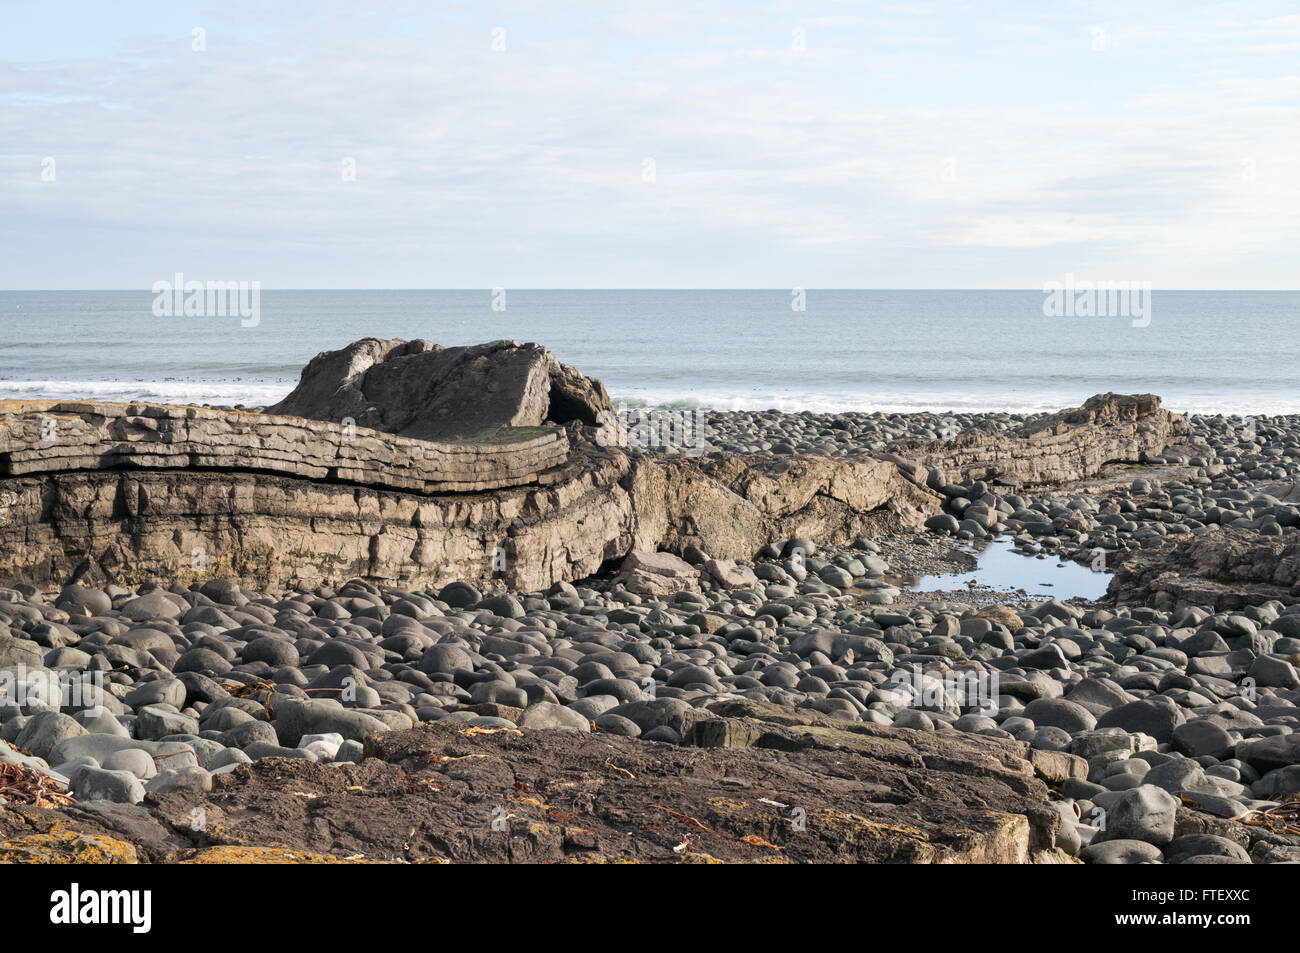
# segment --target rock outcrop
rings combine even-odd
[[[1000,438],[981,435],[894,448],[898,453],[846,458],[718,454],[696,457],[649,454],[599,445],[585,426],[609,405],[603,386],[566,367],[540,346],[501,342],[469,348],[368,339],[315,358],[295,391],[268,414],[153,405],[42,401],[0,404],[0,579],[38,584],[159,578],[183,584],[226,575],[265,589],[337,584],[353,576],[411,588],[460,580],[530,591],[594,574],[635,550],[681,553],[692,545],[719,559],[750,559],[763,545],[801,536],[832,544],[921,525],[942,506],[935,468],[976,478],[996,476],[1034,482],[1088,478],[1112,461],[1138,459],[1186,430],[1185,421],[1161,409],[1157,398],[1104,395]]]
[[[1219,612],[1276,600],[1289,604],[1300,601],[1300,538],[1294,536],[1266,536],[1252,531],[1225,529],[1198,536],[1165,538],[1123,556],[1107,591],[1119,604],[1139,604],[1161,609],[1179,609],[1191,606],[1208,606]]]
[[[642,538],[657,540],[660,548],[679,553],[692,544],[718,558],[750,558],[765,544],[799,536],[837,544],[859,536],[903,529],[920,529],[926,518],[940,511],[941,496],[914,481],[891,460],[872,458],[850,460],[812,457],[713,454],[700,458],[660,457],[638,459],[633,488]]]
[[[459,579],[481,583],[497,580],[524,592],[592,574],[634,550],[678,549],[694,543],[722,558],[749,558],[766,543],[806,534],[841,542],[876,525],[915,525],[938,509],[938,496],[909,483],[887,460],[840,465],[828,460],[662,459],[580,442],[567,466],[546,476],[550,484],[507,487],[488,493],[420,493],[243,471],[155,469],[61,472],[0,479],[0,578],[37,584],[158,578],[187,583],[227,575],[267,588],[336,584],[357,576],[397,585],[437,585]]]
[[[890,447],[894,455],[943,470],[950,481],[999,479],[1022,486],[1075,482],[1095,477],[1110,463],[1140,461],[1145,454],[1154,454],[1191,433],[1187,419],[1162,408],[1160,398],[1153,395],[1121,395],[1109,393],[1091,397],[1081,406],[1030,421],[1016,430],[1000,434],[964,433],[945,441],[902,441]]]
[[[466,347],[444,347],[426,340],[401,341],[366,338],[338,350],[321,353],[304,368],[299,384],[284,400],[267,409],[267,413],[338,422],[348,417],[358,426],[424,440],[444,440],[495,432],[504,427],[531,427],[575,421],[595,426],[599,413],[613,409],[604,385],[561,363],[549,350],[536,344],[501,341]]]
[[[296,417],[168,405],[57,401],[4,401],[0,403],[0,474],[11,476],[45,473],[123,469],[215,470],[281,474],[321,481],[355,483],[378,488],[408,490],[426,494],[477,491],[548,482],[569,458],[569,443],[564,430],[556,427],[510,428],[475,441],[437,442],[396,436],[349,423],[341,425]]]
[[[809,862],[976,863],[1071,862],[1054,844],[1060,817],[1046,805],[1048,789],[1026,759],[1026,745],[959,732],[922,732],[837,721],[817,714],[734,700],[690,713],[690,746],[653,745],[607,733],[523,729],[486,731],[451,721],[379,735],[366,743],[364,763],[332,766],[282,759],[261,762],[215,778],[213,792],[179,791],[154,794],[141,805],[0,808],[0,857],[17,863],[62,858],[84,862],[183,862],[199,860],[205,850],[229,859],[260,861],[251,849],[276,852],[269,860],[461,861],[617,863]],[[209,823],[198,833],[188,821],[200,809]],[[499,805],[505,832],[493,829],[493,807]]]

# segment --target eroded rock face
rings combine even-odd
[[[697,458],[639,458],[632,485],[642,539],[658,541],[660,548],[679,553],[692,544],[720,558],[751,558],[764,544],[801,536],[836,544],[886,528],[920,528],[925,518],[939,511],[940,496],[907,480],[892,461],[873,459],[847,461],[816,457],[799,458],[718,454]]]
[[[0,439],[0,463],[12,475],[0,481],[0,578],[37,584],[163,578],[184,584],[225,575],[264,589],[339,583],[354,576],[405,587],[440,585],[457,579],[530,591],[595,573],[634,550],[682,552],[693,545],[720,559],[750,558],[766,544],[802,536],[830,543],[920,526],[940,510],[941,496],[925,486],[930,457],[837,458],[715,454],[694,458],[644,454],[594,444],[575,423],[563,434],[508,431],[486,441],[433,443],[376,433],[357,420],[353,440],[364,443],[365,453],[341,445],[338,425],[289,417],[182,408],[68,403],[18,412]],[[1101,404],[1020,437],[1026,453],[1039,448],[1035,473],[1059,472],[1069,449],[1069,473],[1092,477],[1101,463],[1156,451],[1178,421],[1148,402],[1098,399]],[[944,444],[924,450],[980,456],[984,471],[999,465],[1000,448],[987,440],[951,450]],[[52,414],[68,439],[42,443],[42,417]],[[360,344],[344,367],[354,369],[370,359]],[[558,459],[561,446],[571,448],[566,462]]]
[[[424,440],[442,440],[491,432],[503,427],[530,427],[574,421],[594,425],[600,412],[613,409],[603,384],[563,364],[545,347],[505,340],[467,347],[443,347],[427,340],[400,341],[366,338],[335,351],[322,352],[304,368],[299,384],[284,400],[267,409],[267,413],[336,421],[349,417],[358,426]]]
[[[681,459],[659,458],[578,442],[572,463],[552,475],[551,484],[502,488],[490,493],[422,494],[239,471],[121,470],[57,473],[0,480],[0,578],[43,583],[167,578],[186,583],[223,576],[244,579],[263,588],[333,584],[358,576],[400,585],[439,585],[459,579],[484,584],[497,580],[523,592],[594,574],[606,563],[632,552],[705,546],[719,558],[749,558],[762,546],[797,534],[844,542],[878,520],[892,527],[937,511],[938,497],[909,484],[887,460],[862,462]]]
[[[1226,529],[1201,536],[1163,539],[1126,556],[1118,568],[1107,592],[1121,604],[1139,604],[1167,610],[1194,606],[1212,606],[1216,612],[1277,600],[1289,605],[1300,600],[1300,539],[1293,535],[1277,537],[1236,529]]]
[[[347,482],[427,493],[476,491],[548,482],[552,470],[567,463],[570,445],[564,430],[557,427],[498,431],[492,439],[469,442],[436,442],[396,436],[357,425],[281,416],[170,405],[58,401],[0,401],[0,473],[16,476],[41,473],[121,469],[208,469],[276,473],[315,480]]]
[[[1095,477],[1109,463],[1140,460],[1144,454],[1156,453],[1191,433],[1187,419],[1163,409],[1156,395],[1121,395],[1110,393],[1090,397],[1081,407],[1065,410],[1027,424],[1008,434],[963,434],[950,441],[902,441],[891,448],[897,456],[943,469],[951,480],[1003,478],[1024,486],[1078,481]]]

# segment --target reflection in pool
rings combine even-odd
[[[1074,597],[1095,600],[1104,596],[1111,577],[1109,573],[1093,571],[1089,566],[1068,561],[1062,566],[1059,559],[1050,555],[1045,560],[1014,552],[1011,539],[995,539],[977,554],[978,565],[972,570],[956,573],[929,575],[900,580],[910,591],[925,592],[966,589],[972,581],[980,588],[1003,590],[1024,590],[1032,596],[1055,597],[1064,600]]]

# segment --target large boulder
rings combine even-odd
[[[754,571],[747,566],[739,565],[734,560],[724,559],[709,559],[705,564],[705,571],[722,587],[728,589],[743,588],[755,585],[757,581]]]
[[[643,596],[658,597],[693,588],[698,584],[700,576],[699,570],[675,555],[665,552],[652,552],[635,550],[624,559],[615,581],[622,584],[629,591]]]
[[[44,649],[34,641],[23,639],[0,633],[0,668],[23,665],[29,668],[39,668],[43,666],[44,654]]]
[[[24,725],[16,737],[14,742],[17,747],[39,758],[48,758],[52,750],[65,739],[86,735],[86,729],[70,716],[56,711],[41,711],[34,715]]]
[[[1246,742],[1237,746],[1235,756],[1261,773],[1268,772],[1300,763],[1300,732],[1286,735],[1278,735]]]
[[[1143,784],[1138,787],[1120,792],[1105,815],[1106,825],[1096,836],[1095,843],[1112,840],[1136,840],[1159,846],[1167,844],[1174,838],[1176,814],[1179,802],[1171,793],[1153,785]]]
[[[296,748],[304,735],[311,735],[332,733],[360,742],[390,729],[387,724],[371,714],[355,709],[347,709],[333,699],[301,699],[289,698],[275,707],[274,729],[281,745]]]
[[[1171,741],[1174,730],[1186,720],[1184,713],[1172,699],[1162,695],[1156,695],[1113,708],[1096,721],[1096,728],[1118,727],[1130,733],[1139,732],[1149,735],[1159,742]]]
[[[503,340],[472,346],[446,347],[421,339],[409,341],[366,338],[338,350],[321,353],[304,368],[297,388],[266,412],[337,422],[349,417],[355,425],[418,439],[438,440],[481,435],[507,427],[532,427],[578,421],[595,426],[600,412],[614,409],[602,384],[563,364],[544,346]]]

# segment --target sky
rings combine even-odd
[[[1150,281],[1155,288],[1300,289],[1300,11],[1288,3],[1100,2],[621,2],[390,3],[329,0],[213,3],[0,0],[0,289],[148,288],[180,271],[187,279],[258,281],[267,288],[1034,288],[1065,279]]]

